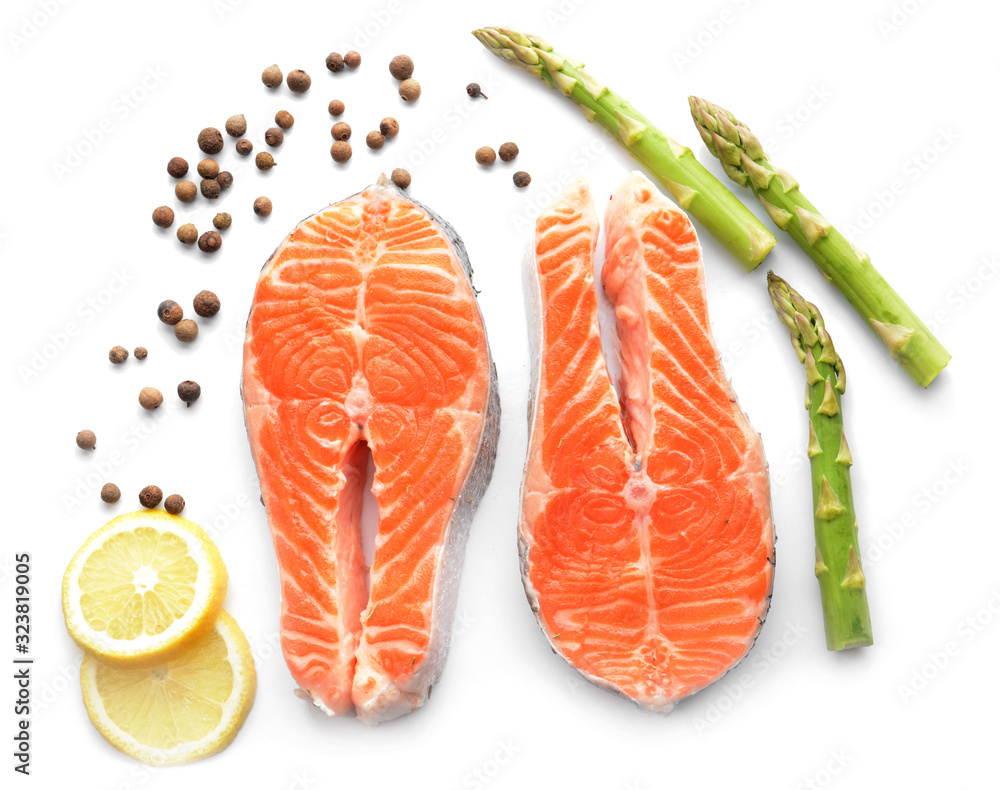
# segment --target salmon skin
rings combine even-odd
[[[690,220],[640,173],[632,173],[617,189],[606,212],[607,246],[601,281],[614,308],[622,367],[619,400],[602,355],[593,265],[599,227],[586,181],[573,184],[536,222],[534,253],[525,279],[529,313],[534,319],[529,445],[523,485],[519,538],[522,576],[530,604],[553,649],[592,683],[620,693],[648,711],[669,712],[678,701],[717,680],[749,652],[771,600],[774,548],[767,469],[760,440],[741,411],[723,371],[708,320],[700,248]]]
[[[398,717],[422,705],[442,670],[447,653],[465,545],[472,517],[491,479],[498,437],[500,410],[496,374],[471,280],[472,272],[464,246],[451,227],[393,187],[383,176],[375,185],[304,220],[278,247],[260,274],[247,325],[242,387],[246,424],[278,562],[281,592],[281,643],[286,662],[303,695],[332,716],[354,711],[367,724]],[[374,466],[373,492],[378,508],[378,529],[370,574],[360,544],[360,513],[369,449]]]

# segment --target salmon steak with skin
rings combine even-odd
[[[553,650],[593,683],[622,694],[646,710],[669,712],[679,700],[718,680],[750,650],[765,617],[772,588],[774,548],[767,469],[761,443],[739,406],[723,371],[709,323],[700,247],[690,220],[642,175],[634,172],[618,187],[605,213],[606,251],[601,278],[615,315],[622,370],[619,397],[611,381],[601,346],[593,261],[600,227],[585,180],[572,185],[536,222],[533,256],[525,279],[529,311],[534,320],[529,445],[523,485],[519,540],[523,580],[531,606]]]
[[[445,663],[467,535],[472,517],[492,475],[499,424],[499,402],[495,372],[464,246],[449,226],[381,178],[377,184],[304,220],[277,248],[260,275],[247,325],[242,386],[246,424],[277,558],[281,596],[281,645],[299,694],[333,716],[355,711],[361,721],[377,724],[422,706]],[[370,570],[362,550],[360,516],[369,453],[375,469],[372,490],[378,509],[378,527]]]

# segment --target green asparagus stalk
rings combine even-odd
[[[776,242],[775,237],[725,186],[698,162],[691,150],[670,138],[621,97],[591,76],[580,62],[555,53],[549,44],[537,36],[528,36],[514,29],[490,27],[473,31],[473,35],[497,56],[528,72],[551,87],[556,88],[580,107],[588,120],[602,126],[636,159],[653,174],[681,206],[691,213],[747,271],[752,271],[766,256]]]
[[[873,266],[868,255],[855,247],[801,194],[797,181],[785,171],[775,167],[752,132],[726,110],[699,98],[688,97],[692,116],[705,143],[733,181],[752,189],[776,225],[788,233],[810,257],[827,279],[837,287],[915,383],[924,387],[930,384],[952,357],[948,352]]]
[[[779,318],[789,331],[794,349],[806,372],[806,407],[809,413],[810,427],[807,451],[811,466],[815,540],[815,574],[819,583],[824,617],[827,648],[832,651],[871,645],[873,641],[865,579],[861,565],[857,525],[849,470],[853,462],[844,431],[841,399],[846,387],[845,370],[817,308],[805,300],[782,279],[768,272],[768,287],[770,298]]]

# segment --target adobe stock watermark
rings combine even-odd
[[[927,4],[928,0],[903,0],[892,4],[889,14],[879,19],[877,23],[877,28],[883,40],[887,41],[909,23],[916,14]]]
[[[782,146],[793,138],[797,132],[813,120],[834,98],[834,93],[829,87],[820,84],[810,86],[805,97],[798,102],[790,109],[784,112],[775,123],[774,134],[766,137],[761,140],[764,149],[770,156],[778,152]]]
[[[970,303],[977,299],[995,279],[1000,272],[1000,258],[995,254],[981,256],[975,266],[966,277],[947,292],[944,307],[939,307],[926,322],[928,329],[933,333],[937,333],[941,328],[950,324],[953,317],[966,309]]]
[[[15,54],[37,38],[42,31],[58,16],[64,6],[69,4],[72,0],[37,0],[34,10],[20,18],[13,28],[8,33],[8,41]]]
[[[550,29],[554,30],[563,25],[568,21],[584,6],[590,1],[588,0],[558,0],[560,1],[546,8],[544,16],[547,25]]]
[[[744,14],[751,5],[751,0],[731,0],[728,4],[719,10],[715,15],[704,20],[698,30],[688,35],[682,45],[674,50],[672,54],[672,60],[678,72],[682,72],[689,67],[714,45]]]
[[[568,163],[569,167],[560,169],[556,176],[541,182],[536,182],[532,197],[528,200],[523,211],[511,215],[511,219],[516,231],[521,232],[525,229],[533,228],[536,219],[566,188],[573,181],[589,169],[601,156],[607,148],[607,143],[602,138],[595,138],[591,142],[580,145],[571,152]]]
[[[362,50],[369,45],[387,29],[396,17],[403,13],[404,7],[400,0],[391,0],[380,7],[370,10],[365,20],[356,25],[349,38],[341,40],[339,52],[346,52],[352,50]]]
[[[831,750],[825,763],[811,775],[795,784],[795,790],[823,790],[831,786],[836,778],[844,772],[847,766],[856,758],[843,747]]]
[[[521,749],[514,741],[508,738],[499,741],[493,753],[481,762],[478,766],[462,776],[462,788],[480,789],[488,786]]]

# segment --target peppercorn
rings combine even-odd
[[[209,231],[204,233],[199,237],[198,244],[200,251],[207,253],[213,253],[221,249],[222,243],[221,237],[216,231]]]
[[[206,127],[199,133],[197,142],[199,147],[204,153],[212,155],[219,153],[223,149],[224,143],[221,132],[217,129],[213,127]]]
[[[233,185],[233,177],[231,172],[227,171],[222,171],[215,179],[219,184],[221,189],[227,189]]]
[[[143,488],[139,495],[139,501],[142,507],[149,509],[156,508],[160,503],[162,499],[162,490],[158,487],[154,485],[150,485]]]
[[[195,243],[198,237],[198,232],[196,226],[191,223],[185,223],[178,228],[177,233],[177,238],[182,243],[188,245]]]
[[[475,98],[480,97],[484,99],[488,99],[488,96],[482,93],[480,85],[474,82],[468,84],[466,89],[467,93],[470,97]]]
[[[409,77],[401,83],[399,87],[399,95],[404,101],[411,102],[415,101],[421,96],[421,88],[419,82]]]
[[[399,125],[395,118],[391,117],[384,117],[380,123],[379,131],[386,139],[395,137],[399,131]]]
[[[208,318],[214,316],[219,312],[221,305],[218,296],[214,293],[208,290],[201,290],[195,297],[193,301],[194,310],[199,316]]]
[[[152,217],[154,224],[161,228],[167,228],[171,226],[174,220],[174,212],[169,206],[161,206],[153,210]]]
[[[181,157],[174,157],[169,160],[167,167],[168,174],[172,177],[177,178],[182,178],[188,172],[189,166],[186,160]]]
[[[198,163],[197,170],[203,179],[212,179],[216,177],[220,171],[219,164],[213,159],[207,158],[202,160]]]
[[[304,93],[311,87],[311,78],[304,70],[296,69],[289,72],[286,81],[289,89],[296,93]]]
[[[253,145],[251,141],[245,138],[239,140],[236,144],[236,150],[239,155],[246,156],[250,154],[253,149]]]
[[[280,146],[283,142],[283,133],[281,129],[277,127],[270,127],[265,133],[265,140],[266,144],[272,147]]]
[[[267,171],[276,165],[272,155],[267,152],[259,152],[255,158],[255,163],[258,169],[262,171]]]
[[[121,496],[121,492],[118,486],[113,483],[106,483],[102,488],[100,494],[101,498],[105,503],[112,504],[118,502]]]
[[[165,324],[173,326],[183,319],[183,309],[179,304],[172,300],[164,300],[159,305],[157,311],[159,320]]]
[[[190,203],[197,197],[197,186],[191,181],[185,180],[177,183],[175,187],[175,195],[177,199],[184,203]]]
[[[490,146],[483,146],[476,150],[475,156],[476,160],[480,165],[489,166],[493,165],[496,159],[496,153]]]
[[[281,70],[276,64],[273,64],[263,70],[262,75],[262,82],[269,88],[276,88],[281,85],[283,78],[283,74]]]
[[[294,123],[294,116],[286,110],[279,110],[275,115],[274,120],[278,127],[286,130],[292,127]]]
[[[175,337],[182,342],[192,342],[198,337],[198,326],[196,322],[190,319],[185,319],[177,323],[174,328]]]
[[[179,515],[184,509],[185,505],[185,501],[181,495],[172,494],[167,497],[164,503],[164,508],[170,515]]]
[[[76,437],[76,443],[79,448],[85,450],[93,450],[96,446],[96,434],[91,430],[81,430]]]
[[[188,380],[180,383],[177,388],[178,397],[189,406],[200,398],[201,390],[200,385],[193,381]]]
[[[229,213],[222,212],[217,214],[213,219],[213,226],[218,230],[226,230],[231,226],[232,218]]]
[[[221,193],[221,185],[215,179],[205,179],[201,181],[200,189],[203,196],[207,199],[213,200],[218,198]]]
[[[348,52],[344,56],[344,63],[351,69],[357,68],[361,62],[361,56],[359,52],[353,50]]]
[[[381,148],[384,143],[384,138],[380,131],[370,131],[366,137],[366,145],[371,149],[376,150]]]
[[[326,66],[330,71],[335,73],[343,70],[346,64],[344,58],[337,52],[331,52],[326,59]]]
[[[138,360],[144,360],[148,357],[148,352],[145,347],[139,346],[134,349],[133,353],[134,357]]]
[[[331,135],[337,140],[341,140],[345,141],[351,138],[352,130],[350,125],[345,122],[336,122],[331,128]]]
[[[334,160],[339,163],[347,162],[352,157],[352,148],[346,141],[338,140],[331,146],[331,155]]]
[[[412,76],[414,69],[414,65],[412,59],[408,56],[404,54],[393,57],[389,65],[389,69],[392,76],[400,81],[408,79]]]
[[[526,171],[518,171],[513,176],[513,181],[516,187],[521,188],[525,188],[531,183],[531,177]]]
[[[272,201],[267,197],[261,196],[255,199],[253,206],[254,213],[259,216],[266,217],[270,215],[272,211]]]
[[[140,391],[139,398],[139,402],[142,407],[147,410],[154,410],[162,404],[163,397],[160,391],[153,387],[145,387]]]
[[[402,168],[397,168],[392,171],[391,180],[399,189],[407,189],[411,182],[411,176],[409,172]]]
[[[109,359],[111,363],[116,365],[123,364],[127,359],[129,355],[127,350],[123,347],[119,345],[112,348],[109,353]]]
[[[499,147],[499,156],[501,160],[505,162],[510,161],[517,157],[519,150],[517,145],[512,142],[506,142]]]
[[[330,115],[335,117],[341,115],[345,110],[345,105],[342,101],[334,99],[328,104],[328,111]]]
[[[232,115],[226,122],[225,127],[226,132],[233,137],[240,137],[246,132],[247,124],[244,114]]]

